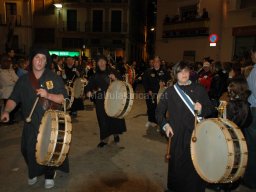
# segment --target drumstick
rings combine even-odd
[[[195,116],[194,129],[194,134],[192,138],[192,141],[195,142],[197,141],[196,133],[197,119],[198,112],[199,111],[195,110]]]
[[[30,113],[28,117],[26,118],[26,122],[29,123],[31,122],[31,118],[35,108],[39,100],[39,97],[37,97],[34,103]]]
[[[165,161],[168,162],[171,156],[170,154],[171,146],[171,141],[172,135],[170,135],[168,139],[167,150],[167,152],[165,156]]]

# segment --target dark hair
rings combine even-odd
[[[214,64],[215,72],[217,72],[217,73],[221,71],[222,69],[222,65],[220,61],[216,61]]]
[[[234,100],[247,101],[248,98],[250,94],[250,92],[246,79],[242,78],[234,78],[230,83],[228,87],[228,95],[230,99],[234,101]]]
[[[10,65],[10,64],[12,64],[7,61],[11,60],[10,56],[6,54],[5,54],[1,56],[1,68],[4,69],[9,69],[10,67]]]
[[[52,60],[56,59],[57,57],[58,59],[58,55],[54,54],[51,55]]]
[[[251,50],[252,52],[256,52],[256,43],[252,48]]]
[[[174,67],[174,71],[173,69],[175,79],[177,80],[177,74],[181,72],[181,71],[185,69],[189,69],[190,71],[190,66],[188,62],[184,61],[182,61],[178,62]]]

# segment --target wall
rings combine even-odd
[[[239,2],[235,0],[231,1],[227,0],[216,0],[212,1],[208,0],[200,0],[200,12],[205,7],[209,13],[210,23],[210,34],[215,33],[219,35],[219,42],[217,43],[217,47],[209,47],[209,42],[208,37],[194,37],[178,38],[174,38],[162,39],[163,21],[166,14],[171,15],[178,14],[178,7],[188,4],[191,4],[197,2],[194,0],[185,0],[181,1],[177,0],[158,0],[158,12],[156,36],[156,54],[160,56],[164,59],[170,62],[176,62],[183,58],[183,52],[186,50],[192,50],[196,51],[196,61],[201,61],[204,56],[209,56],[215,60],[227,61],[231,59],[233,54],[235,44],[234,39],[235,39],[232,35],[232,30],[234,27],[256,25],[256,18],[252,16],[252,12],[256,10],[255,8],[239,9],[238,6]]]

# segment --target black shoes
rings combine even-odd
[[[114,136],[114,141],[115,143],[119,143],[120,141],[120,137],[118,136]]]
[[[97,145],[98,148],[102,148],[106,145],[108,144],[102,141]]]

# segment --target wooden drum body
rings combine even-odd
[[[74,101],[74,91],[73,87],[69,86],[65,86],[66,92],[67,90],[67,95],[69,96],[69,100],[68,98],[66,105],[68,110],[69,109],[70,109]]]
[[[235,181],[242,177],[245,171],[246,165],[247,165],[248,155],[247,145],[244,137],[239,127],[232,122],[226,119],[218,118],[220,119],[208,119],[203,121],[197,125],[196,129],[196,133],[197,141],[195,142],[191,141],[191,154],[193,163],[196,170],[200,177],[206,181],[210,183],[227,183]]]
[[[37,137],[36,152],[36,157],[37,163],[41,165],[54,166],[60,166],[64,161],[69,151],[71,139],[71,135],[72,127],[71,120],[70,116],[61,111],[47,110],[43,117],[39,128],[39,132]]]
[[[111,83],[106,93],[104,104],[104,107],[106,112],[108,116],[122,119],[123,118],[128,115],[132,108],[134,97],[134,92],[131,85],[128,83],[121,81],[118,80]]]

